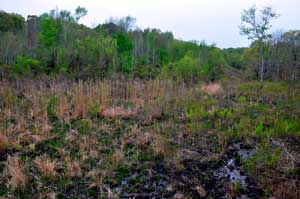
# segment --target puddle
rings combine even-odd
[[[214,174],[217,178],[221,179],[222,178],[226,178],[232,183],[239,183],[245,191],[248,187],[247,180],[247,176],[243,174],[240,170],[240,168],[237,164],[236,166],[236,162],[234,158],[232,158],[227,161],[225,166],[217,170]],[[241,149],[241,144],[237,143],[239,144],[234,145],[237,150],[236,152],[240,159],[243,160],[247,159],[255,155],[256,151],[255,149]]]
[[[237,183],[237,182],[245,189],[247,188],[247,184],[246,182],[247,176],[242,175],[241,173],[235,164],[235,161],[232,159],[230,159],[224,167],[218,170],[213,174],[220,179],[221,178],[228,178],[229,181],[233,183]]]

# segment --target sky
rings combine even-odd
[[[172,31],[176,39],[204,41],[210,44],[215,43],[219,47],[223,48],[234,47],[247,47],[250,43],[246,37],[240,36],[238,27],[241,22],[240,20],[242,10],[250,7],[255,4],[259,7],[268,6],[272,6],[276,12],[281,16],[273,22],[273,27],[272,31],[285,31],[293,29],[300,29],[300,15],[299,11],[300,5],[300,0],[0,0],[0,10],[21,14],[25,17],[28,15],[39,15],[52,9],[58,8],[73,11],[78,5],[87,8],[88,12],[87,16],[79,22],[91,27],[93,27],[100,23],[103,23],[111,17],[122,17],[130,15],[137,19],[137,25],[141,28],[158,28],[163,31]]]

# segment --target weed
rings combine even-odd
[[[25,172],[25,169],[24,164],[22,164],[18,156],[8,156],[7,162],[6,165],[7,170],[8,180],[7,186],[13,190],[19,190],[25,188],[26,185],[28,181],[28,178]]]
[[[72,178],[76,177],[80,177],[82,176],[82,172],[80,164],[78,161],[68,161],[67,164],[67,175]]]
[[[245,159],[244,166],[245,170],[249,173],[254,177],[254,176],[258,177],[258,174],[267,169],[272,169],[276,168],[277,164],[279,163],[280,157],[280,150],[278,149],[274,151],[272,150],[270,145],[268,143],[264,142],[258,147],[257,152],[254,156],[246,160]]]
[[[79,133],[84,134],[86,134],[91,130],[92,126],[92,121],[89,119],[81,119],[80,122],[80,126],[78,130],[79,130]]]
[[[56,161],[46,157],[37,157],[34,161],[35,163],[38,167],[40,171],[42,176],[48,178],[52,179],[56,177],[57,173],[56,172]]]
[[[88,113],[93,117],[97,117],[100,112],[101,109],[99,105],[95,103],[90,103],[88,107]]]

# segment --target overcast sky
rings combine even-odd
[[[215,43],[222,48],[248,46],[249,44],[246,38],[240,36],[238,26],[240,23],[240,16],[243,9],[248,8],[255,3],[258,6],[271,6],[282,16],[273,23],[273,31],[280,30],[300,29],[300,0],[0,0],[0,10],[22,14],[25,18],[29,14],[39,15],[50,10],[55,8],[62,9],[73,10],[79,5],[87,8],[89,14],[79,22],[90,26],[94,26],[105,21],[110,17],[121,17],[131,15],[137,19],[137,25],[142,28],[158,28],[164,31],[172,31],[176,38],[187,40],[196,40],[200,41],[204,40],[208,43]]]

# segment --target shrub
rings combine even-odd
[[[244,104],[246,101],[246,97],[244,96],[239,96],[237,101],[239,102],[237,103]]]
[[[199,104],[192,104],[188,106],[187,111],[187,118],[192,121],[195,120],[202,118],[207,118],[209,114],[204,108],[204,107]]]
[[[57,97],[52,97],[48,100],[47,107],[47,112],[48,118],[52,121],[57,119],[57,117],[55,113],[55,106],[57,102]]]
[[[258,124],[255,128],[255,133],[258,137],[262,137],[263,135],[264,127],[263,123]]]
[[[200,76],[205,79],[210,81],[214,81],[220,79],[223,73],[223,67],[227,66],[226,65],[226,62],[222,52],[220,49],[213,47],[208,54],[207,59],[207,60],[203,65],[201,68],[200,72]]]
[[[92,123],[93,122],[89,119],[81,119],[80,122],[79,132],[82,134],[86,134],[90,131]]]
[[[275,120],[274,127],[275,134],[279,136],[286,136],[291,134],[296,135],[300,135],[300,124],[293,120],[287,120],[277,119],[279,120]]]
[[[169,65],[164,66],[160,76],[163,78],[174,78],[181,81],[192,82],[198,81],[199,79],[200,64],[197,58],[194,58],[192,52],[187,52],[186,55],[177,62],[168,64]]]
[[[255,155],[246,160],[245,160],[243,165],[245,170],[254,177],[254,176],[258,177],[257,173],[258,174],[267,170],[276,168],[276,167],[280,160],[280,150],[278,149],[277,148],[274,152],[271,147],[268,143],[263,142],[265,143],[260,144]]]
[[[13,69],[14,73],[17,74],[35,74],[35,75],[41,72],[42,70],[42,69],[41,65],[39,61],[28,57],[22,56],[18,56],[16,59]]]
[[[67,49],[63,47],[60,47],[57,51],[57,59],[56,63],[58,72],[62,73],[66,73],[69,72],[69,68],[71,63],[71,59]]]
[[[216,115],[221,118],[224,118],[231,117],[233,114],[231,110],[224,108],[226,109],[221,110],[216,112]]]
[[[88,106],[88,112],[92,117],[96,117],[100,112],[101,109],[99,105],[94,103],[90,103]]]

